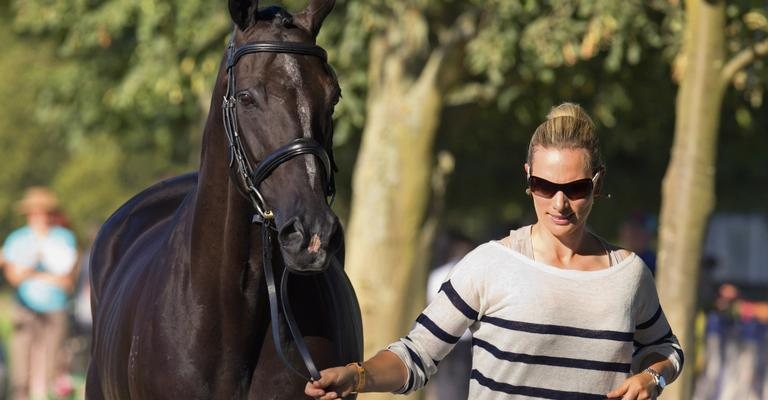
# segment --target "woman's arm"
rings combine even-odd
[[[480,288],[485,280],[485,262],[474,260],[472,256],[477,252],[472,252],[454,267],[449,280],[442,285],[438,295],[416,319],[416,323],[408,335],[393,343],[362,364],[362,370],[355,364],[323,370],[319,381],[307,383],[305,390],[306,395],[323,400],[341,398],[353,392],[390,392],[405,393],[422,388],[429,377],[437,371],[437,363],[449,353],[464,332],[479,319],[481,299]]]
[[[655,399],[661,388],[657,386],[656,374],[668,384],[676,379],[682,369],[683,355],[681,347],[677,339],[674,335],[661,307],[653,278],[648,269],[643,266],[641,279],[638,291],[638,308],[635,317],[636,325],[633,340],[635,346],[632,364],[632,370],[635,374],[627,379],[617,388],[607,394],[608,398],[620,398],[629,400],[646,398]]]
[[[384,350],[362,363],[362,371],[356,364],[351,364],[344,367],[329,368],[320,372],[321,376],[320,380],[307,383],[304,393],[316,399],[325,400],[342,398],[353,392],[393,392],[403,387],[407,381],[408,373],[405,364],[392,352]]]

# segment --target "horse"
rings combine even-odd
[[[317,378],[319,369],[362,359],[362,324],[355,294],[343,270],[343,231],[328,202],[334,193],[332,139],[332,114],[341,92],[324,50],[314,43],[323,21],[334,6],[334,0],[311,0],[304,10],[293,15],[279,6],[259,9],[258,0],[229,0],[229,13],[235,27],[220,66],[204,131],[199,171],[159,182],[132,198],[107,219],[96,238],[91,255],[92,307],[94,319],[91,358],[86,380],[86,399],[302,399],[306,379]],[[300,371],[302,362],[310,376]],[[278,286],[274,276],[283,276]]]

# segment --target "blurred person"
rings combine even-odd
[[[605,167],[602,162],[594,123],[582,108],[574,104],[567,103],[554,107],[532,136],[524,169],[537,220],[535,224],[514,230],[505,238],[480,245],[457,263],[435,300],[423,311],[410,333],[364,362],[322,370],[320,380],[307,383],[304,393],[318,399],[334,399],[356,392],[384,392],[409,393],[423,386],[468,327],[473,335],[473,365],[468,398],[490,400],[510,397],[599,399],[618,398],[627,400],[656,398],[666,384],[679,376],[683,364],[682,351],[662,311],[652,275],[640,257],[629,251],[610,245],[587,228],[586,221],[605,179]]]
[[[440,362],[440,369],[431,379],[426,388],[427,400],[458,400],[467,398],[469,389],[469,381],[472,364],[472,353],[471,332],[467,329],[462,335],[449,355]],[[430,272],[427,283],[427,303],[431,303],[439,294],[439,289],[449,276],[451,270],[457,262],[473,249],[475,245],[471,240],[462,234],[455,232],[450,232],[447,236],[447,248],[442,250],[440,255],[445,261]]]
[[[6,260],[5,277],[16,293],[14,306],[13,327],[10,352],[11,398],[17,400],[49,398],[57,380],[68,379],[60,360],[60,352],[68,331],[67,315],[68,297],[73,284],[73,272],[77,259],[76,241],[73,233],[64,227],[56,226],[51,218],[52,214],[58,210],[58,199],[52,191],[43,187],[30,187],[18,205],[18,210],[26,217],[26,225],[12,232],[4,242],[2,252]]]
[[[622,246],[638,255],[645,263],[655,276],[656,267],[656,252],[652,247],[653,231],[651,218],[640,213],[636,213],[622,224],[619,231],[619,241]]]

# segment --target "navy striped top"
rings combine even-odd
[[[407,393],[423,387],[467,327],[472,331],[473,355],[469,399],[541,398],[552,399],[605,399],[605,393],[617,388],[629,375],[640,372],[640,362],[652,352],[670,358],[678,375],[683,363],[683,353],[662,311],[652,276],[640,258],[632,254],[611,267],[595,271],[565,270],[534,261],[520,252],[496,242],[489,242],[478,247],[457,264],[442,286],[438,295],[417,318],[415,326],[407,336],[387,347],[405,363],[409,371],[408,381],[397,393]],[[522,229],[512,233],[523,234]]]

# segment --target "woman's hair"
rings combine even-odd
[[[545,148],[568,149],[585,149],[589,156],[589,167],[593,174],[604,167],[595,125],[590,117],[583,108],[576,104],[566,102],[550,109],[545,121],[538,126],[531,139],[528,150],[527,161],[529,165],[531,164],[535,147],[540,146]]]

